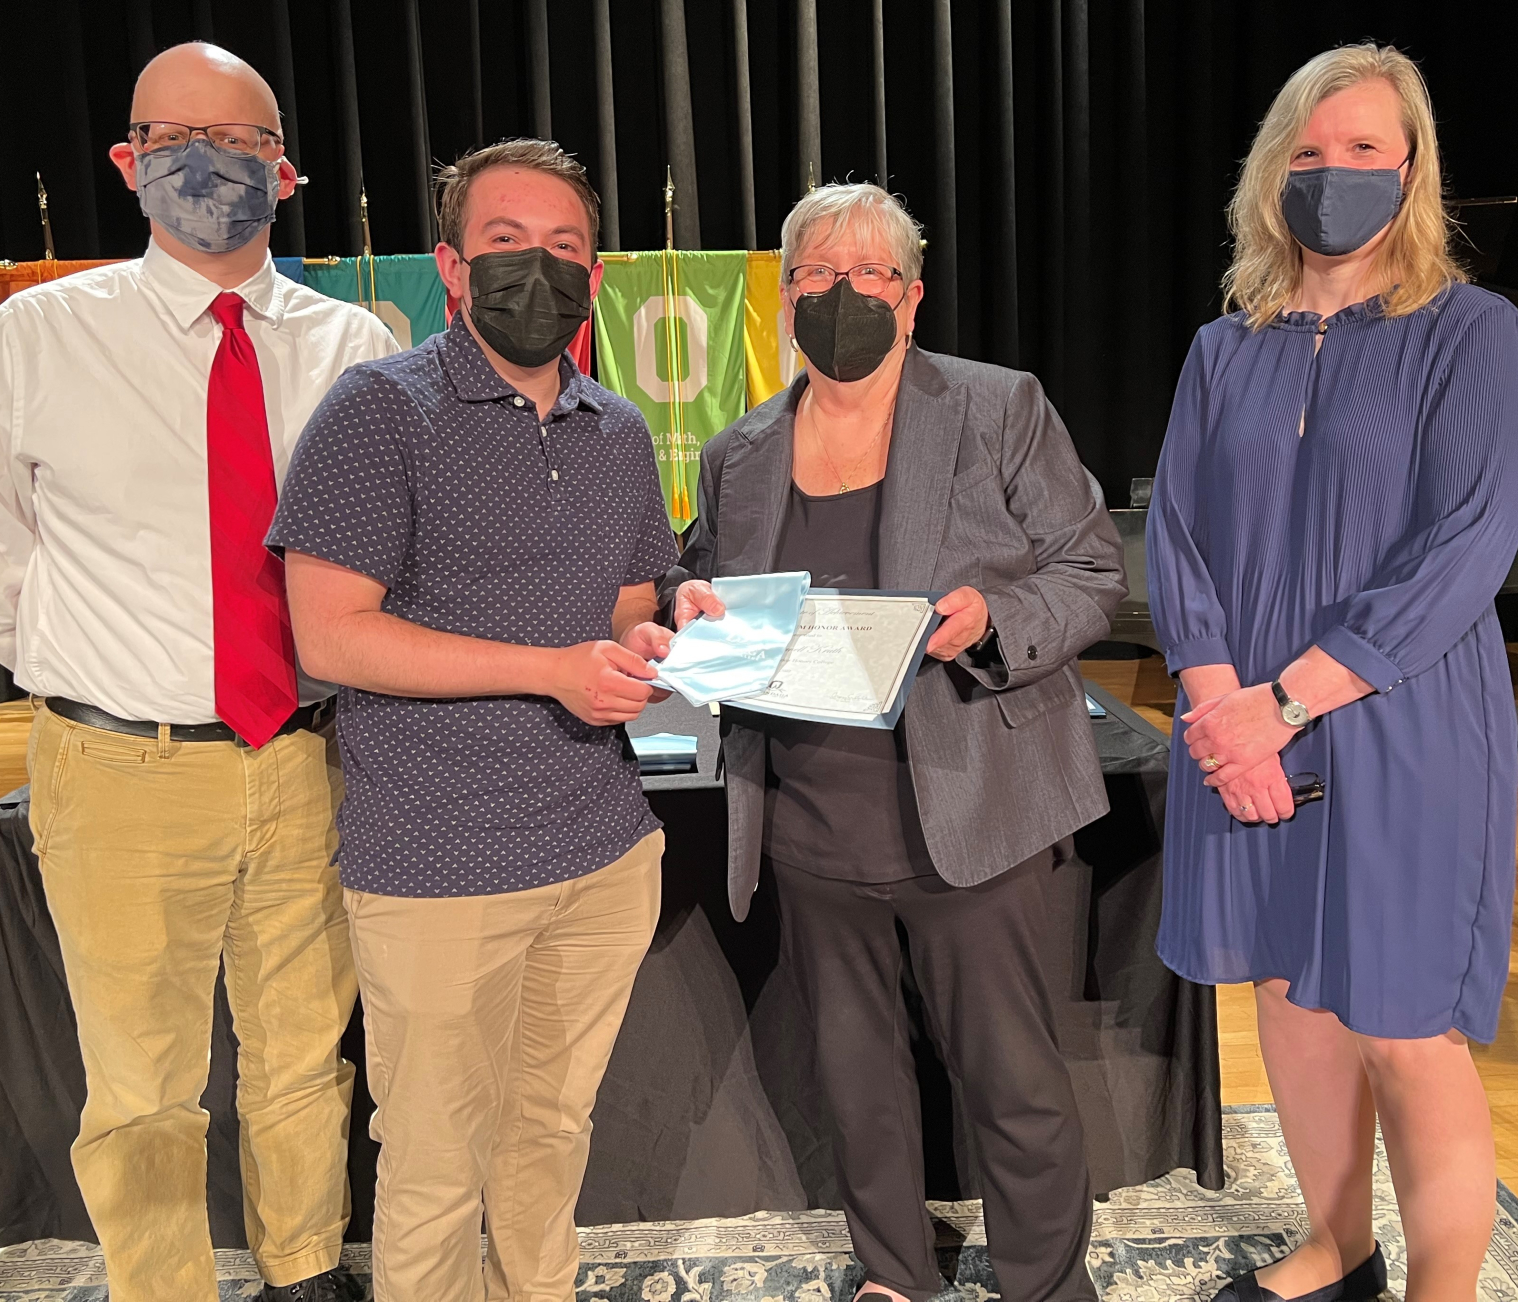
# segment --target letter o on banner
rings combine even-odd
[[[390,330],[403,350],[412,348],[412,330],[410,320],[395,303],[387,300],[380,300],[374,304],[374,313]]]
[[[678,400],[687,403],[692,402],[708,383],[708,314],[700,303],[687,295],[673,299],[676,314],[686,327],[689,372],[687,376],[661,380],[659,371],[662,350],[656,338],[658,323],[666,319],[666,297],[650,296],[632,317],[637,385],[654,401],[664,403]]]

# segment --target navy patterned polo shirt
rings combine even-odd
[[[618,588],[657,579],[675,560],[648,427],[634,405],[583,376],[565,354],[561,361],[562,392],[547,420],[491,367],[460,315],[449,330],[404,353],[347,369],[311,416],[292,458],[268,541],[368,575],[388,588],[381,609],[427,628],[522,645],[561,647],[609,637]],[[622,729],[589,725],[551,698],[522,696],[435,700],[391,696],[343,687],[336,718],[347,792],[338,814],[341,878],[347,888],[388,895],[435,897],[504,893],[566,880],[602,868],[659,827],[642,794],[636,762],[624,749]]]

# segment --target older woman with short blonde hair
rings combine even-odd
[[[925,352],[913,342],[914,315],[924,292],[919,231],[898,200],[874,185],[827,185],[800,200],[783,226],[785,322],[808,365],[793,385],[711,440],[703,450],[698,518],[686,550],[660,590],[681,626],[699,611],[721,617],[711,577],[808,569],[815,586],[945,593],[925,663],[894,731],[804,723],[724,708],[722,726],[728,800],[730,904],[741,920],[765,866],[776,882],[786,952],[813,1020],[815,1057],[828,1104],[840,1196],[866,1277],[860,1295],[923,1302],[943,1287],[925,1203],[920,1111],[902,982],[909,961],[941,1056],[962,1087],[984,1192],[987,1239],[1003,1297],[1031,1302],[1096,1298],[1085,1264],[1092,1210],[1080,1126],[1040,965],[1046,881],[1066,857],[1065,837],[1106,811],[1105,790],[1074,657],[1104,633],[1124,589],[1117,537],[1054,410],[1031,375]]]
[[[1158,951],[1174,971],[1197,982],[1254,982],[1262,1053],[1312,1227],[1307,1241],[1283,1259],[1228,1283],[1220,1296],[1239,1302],[1360,1302],[1385,1287],[1385,1264],[1372,1234],[1372,1159],[1379,1116],[1407,1237],[1407,1302],[1472,1298],[1493,1220],[1495,1176],[1490,1117],[1466,1039],[1492,1040],[1508,972],[1518,794],[1518,723],[1494,598],[1518,548],[1518,313],[1506,300],[1468,285],[1449,254],[1433,116],[1419,70],[1396,49],[1359,44],[1319,55],[1290,77],[1263,120],[1230,209],[1236,250],[1225,284],[1233,311],[1199,331],[1181,378],[1155,484],[1148,534],[1148,575],[1155,626],[1182,689],[1165,838],[1166,888]]]

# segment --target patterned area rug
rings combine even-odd
[[[1201,1190],[1187,1172],[1118,1193],[1097,1208],[1089,1267],[1106,1302],[1171,1302],[1209,1297],[1226,1277],[1265,1264],[1299,1241],[1305,1230],[1305,1215],[1272,1108],[1228,1108],[1223,1121],[1229,1186],[1220,1194]],[[578,1302],[847,1302],[862,1279],[840,1212],[760,1213],[740,1219],[602,1226],[583,1230]],[[93,1244],[41,1241],[0,1250],[0,1302],[106,1302],[103,1261]],[[996,1300],[978,1203],[931,1204],[939,1223],[941,1263],[964,1302]],[[1499,1185],[1497,1225],[1480,1284],[1482,1302],[1518,1302],[1518,1199]],[[1403,1241],[1383,1151],[1377,1153],[1377,1234],[1388,1259],[1392,1293],[1400,1295],[1405,1277]],[[261,1286],[249,1253],[218,1251],[221,1299],[256,1298]],[[350,1245],[343,1260],[365,1280],[370,1268],[369,1245]]]

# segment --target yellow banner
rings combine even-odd
[[[781,261],[780,252],[750,251],[747,258],[744,327],[747,399],[749,408],[756,407],[792,382],[804,365],[801,355],[793,348],[785,330],[779,280]]]

